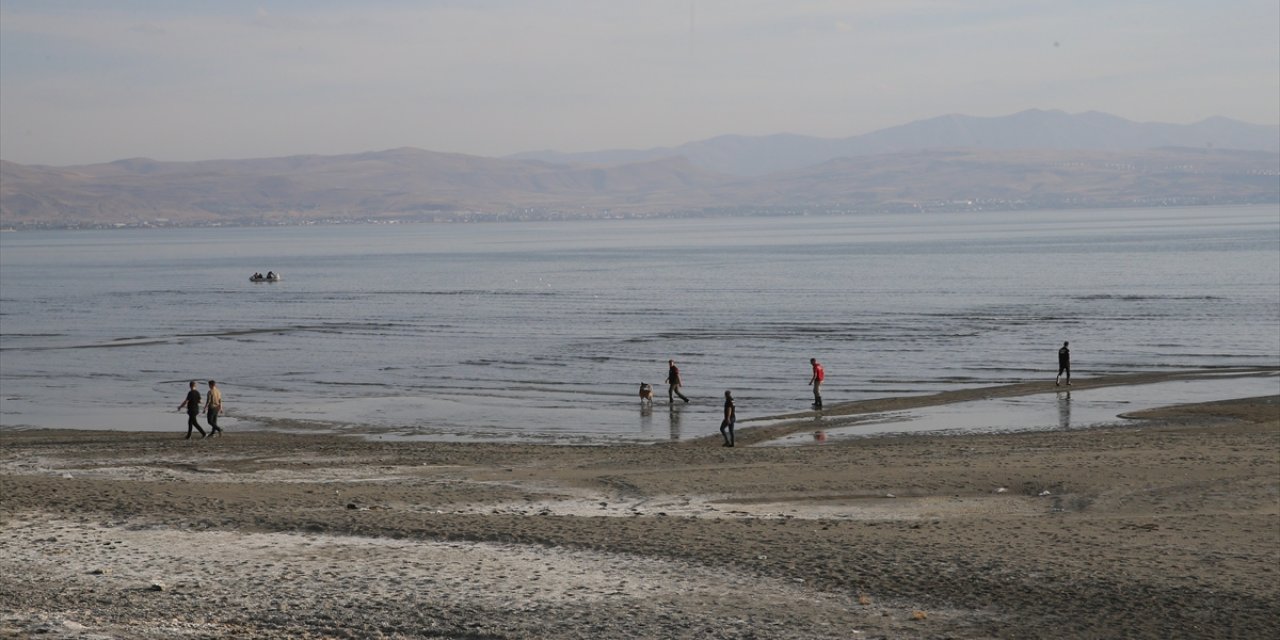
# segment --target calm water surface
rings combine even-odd
[[[231,427],[376,432],[433,438],[639,440],[698,437],[715,431],[723,390],[733,389],[743,418],[808,409],[808,358],[817,356],[829,372],[824,397],[833,402],[1052,378],[1058,345],[1070,339],[1076,376],[1203,367],[1280,365],[1280,209],[1259,207],[589,222],[0,233],[0,425],[185,431],[185,417],[174,412],[190,379],[218,379],[225,393]],[[668,357],[680,364],[692,404],[667,409],[663,381]],[[660,399],[653,411],[640,411],[635,393],[642,380],[654,384]],[[280,283],[252,284],[250,273],[283,272]]]

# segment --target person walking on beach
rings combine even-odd
[[[736,410],[734,401],[730,390],[726,390],[723,413],[723,418],[720,427],[720,431],[724,440],[723,446],[728,447],[735,447],[734,429],[736,420]]]
[[[189,382],[189,390],[187,395],[183,402],[179,405],[178,410],[181,411],[185,406],[188,414],[188,431],[185,439],[191,438],[193,428],[201,433],[201,438],[208,436],[198,422],[198,418],[201,401],[201,394],[196,388],[197,383],[194,381]]]
[[[1055,386],[1059,386],[1061,378],[1065,371],[1066,377],[1066,382],[1067,386],[1071,386],[1070,358],[1069,342],[1064,341],[1063,345],[1058,351],[1058,373],[1055,379]]]
[[[815,408],[822,409],[821,385],[825,378],[825,373],[822,365],[815,358],[811,358],[810,361],[812,369],[812,375],[809,384],[813,386],[814,402]]]
[[[217,424],[217,419],[222,411],[222,396],[220,391],[216,386],[216,380],[208,380],[209,389],[206,399],[206,409],[207,420],[210,427],[210,436],[217,436],[221,435],[223,431]]]
[[[675,395],[679,397],[688,404],[689,399],[681,393],[680,388],[682,383],[679,370],[673,360],[669,360],[669,370],[666,382],[669,386],[669,403],[673,403]]]

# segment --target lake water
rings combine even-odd
[[[1212,367],[1280,365],[1280,208],[1234,207],[627,221],[32,232],[0,234],[0,425],[185,431],[185,417],[174,412],[190,379],[218,379],[226,398],[229,429],[280,428],[330,432],[372,431],[401,437],[602,441],[690,438],[715,432],[723,391],[733,389],[743,419],[808,409],[809,357],[818,357],[828,372],[823,398],[834,402],[1053,378],[1061,341],[1071,340],[1075,376]],[[678,361],[692,403],[667,410],[664,380],[668,358]],[[635,391],[642,380],[653,384],[660,400],[652,411],[640,411]],[[282,283],[249,283],[250,273],[281,271]]]

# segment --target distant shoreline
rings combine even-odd
[[[916,213],[964,213],[1125,210],[1142,209],[1180,209],[1200,207],[1239,207],[1280,205],[1280,198],[1260,200],[1167,201],[1160,199],[1150,202],[1109,202],[1094,204],[1071,205],[1055,203],[1036,206],[1021,204],[998,206],[992,203],[980,205],[922,207],[916,206],[841,210],[825,207],[786,207],[756,210],[735,207],[722,210],[647,212],[623,212],[608,214],[570,214],[558,212],[460,213],[455,215],[418,217],[374,217],[287,219],[257,222],[245,221],[232,222],[212,221],[166,222],[40,223],[7,225],[0,230],[7,233],[39,231],[90,231],[292,227],[325,226],[512,223],[561,222],[602,222],[622,220],[652,220],[750,218],[775,218],[909,214]]]

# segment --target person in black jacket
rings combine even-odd
[[[1071,386],[1070,358],[1069,342],[1064,341],[1063,345],[1058,351],[1058,364],[1059,368],[1057,376],[1055,379],[1055,386],[1059,386],[1061,378],[1065,371],[1066,377],[1066,382],[1067,386]]]
[[[724,440],[723,446],[728,447],[735,447],[734,428],[736,421],[736,409],[734,401],[730,391],[726,390],[724,395],[725,397],[722,422],[720,426],[720,431]]]
[[[193,428],[200,432],[202,438],[206,437],[207,434],[199,424],[197,419],[199,414],[202,396],[196,388],[197,383],[194,381],[189,382],[189,391],[183,402],[179,405],[178,410],[181,411],[185,406],[188,414],[188,431],[185,439],[191,438]]]

